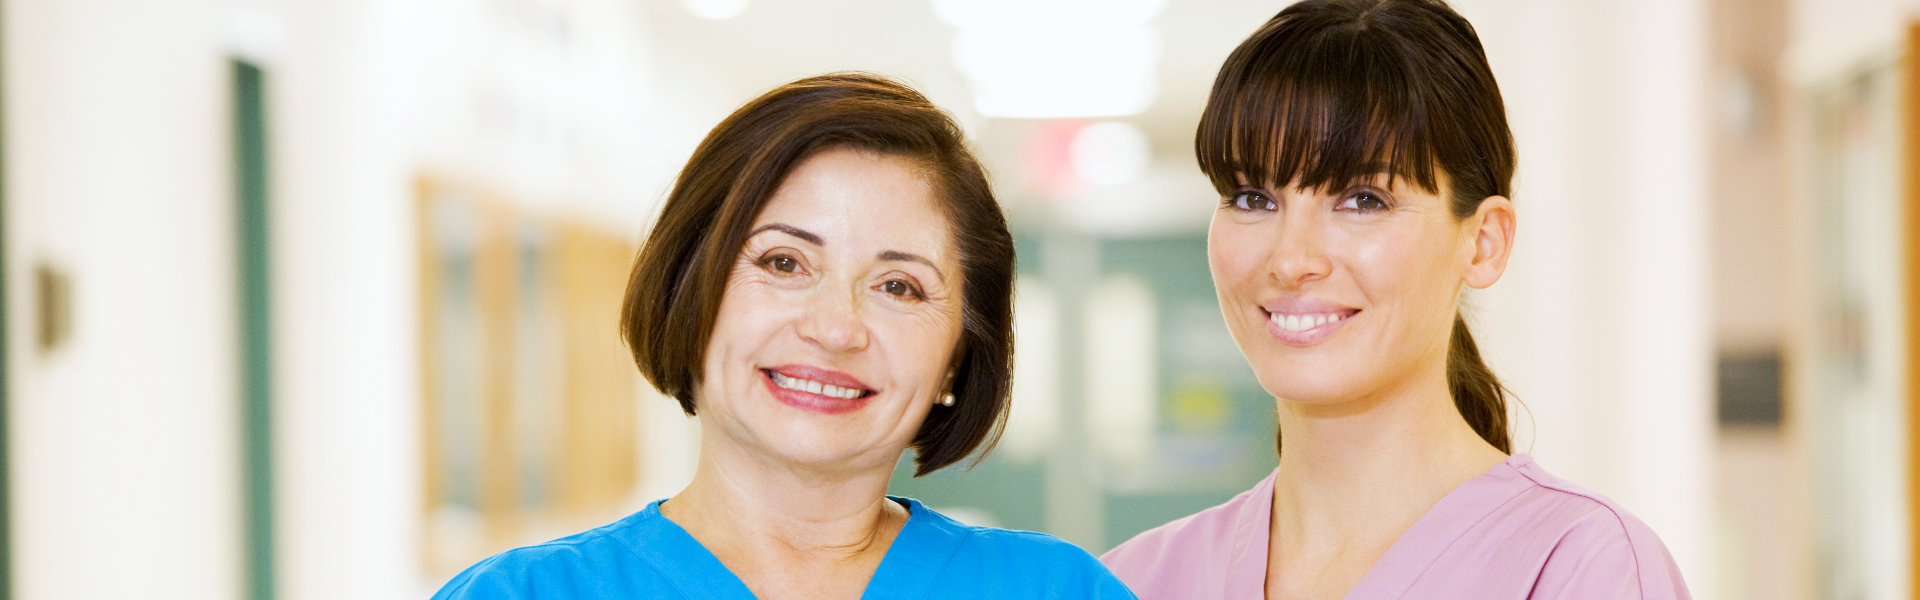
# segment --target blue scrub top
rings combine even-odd
[[[448,582],[433,598],[472,600],[504,598],[669,598],[747,600],[755,598],[749,589],[691,535],[660,513],[657,500],[643,510],[609,525],[546,543],[507,551],[474,565]],[[1086,551],[1050,535],[963,525],[910,499],[892,498],[909,509],[909,517],[865,589],[863,598],[971,599],[976,598],[1093,598],[1132,599],[1136,596]]]

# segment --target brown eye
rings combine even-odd
[[[1383,210],[1390,208],[1387,202],[1377,193],[1366,190],[1360,190],[1349,194],[1336,208],[1361,212],[1371,212]]]
[[[881,286],[881,290],[885,293],[898,297],[904,297],[921,298],[921,295],[917,289],[909,283],[902,280],[895,279],[884,282]]]
[[[1223,204],[1241,211],[1274,211],[1279,207],[1273,200],[1258,192],[1247,190],[1242,190],[1224,198]]]
[[[772,272],[784,274],[797,274],[803,271],[802,266],[796,258],[785,254],[773,254],[761,258],[756,263],[763,268]]]

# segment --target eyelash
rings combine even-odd
[[[1336,209],[1356,211],[1362,213],[1370,213],[1388,210],[1393,207],[1388,200],[1386,195],[1375,190],[1367,188],[1358,188],[1347,192],[1336,206]],[[1369,208],[1363,208],[1358,204],[1364,200],[1373,202],[1376,206]],[[1350,202],[1354,204],[1353,208],[1345,208]]]
[[[804,274],[805,271],[799,260],[785,253],[776,252],[762,256],[754,262],[757,266],[777,276],[791,276]],[[892,296],[910,298],[917,301],[924,301],[928,298],[925,293],[919,286],[908,280],[900,278],[893,278],[885,281],[874,288],[882,293]],[[780,269],[777,265],[782,260],[791,262],[794,270],[790,271]],[[887,289],[893,284],[898,284],[904,288],[904,293],[896,293]]]
[[[1224,197],[1222,201],[1222,207],[1243,211],[1270,211],[1277,210],[1277,203],[1260,192],[1249,190],[1240,190]],[[1254,208],[1251,203],[1256,199],[1265,203],[1269,208]]]
[[[875,288],[885,294],[897,297],[909,297],[917,301],[926,301],[926,295],[919,287],[904,279],[894,278],[883,282]],[[905,294],[897,294],[887,289],[894,284],[899,284],[905,288]]]
[[[1370,188],[1357,188],[1344,194],[1340,202],[1334,206],[1336,210],[1344,210],[1362,213],[1371,213],[1391,209],[1392,205],[1388,200],[1386,195]],[[1222,208],[1230,208],[1241,211],[1273,211],[1278,209],[1277,203],[1263,193],[1252,190],[1242,190],[1222,198]],[[1358,204],[1362,201],[1371,201],[1375,206],[1363,207]],[[1265,207],[1257,208],[1252,207],[1255,202],[1263,203]],[[1350,203],[1355,205],[1351,208],[1344,208]]]
[[[779,252],[774,252],[762,256],[754,262],[759,267],[778,276],[788,276],[804,274],[805,270],[798,259],[785,253]],[[777,267],[776,263],[783,260],[791,262],[793,270],[783,270]]]

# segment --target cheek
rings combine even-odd
[[[1348,263],[1354,266],[1353,271],[1359,276],[1379,284],[1398,287],[1407,285],[1406,276],[1418,270],[1416,262],[1424,262],[1417,250],[1417,244],[1409,244],[1405,238],[1389,235],[1357,235],[1348,237],[1340,247],[1344,248]]]
[[[1217,287],[1231,288],[1246,281],[1255,274],[1261,264],[1263,240],[1251,228],[1221,223],[1217,221],[1209,228],[1207,250],[1209,266]]]
[[[1377,301],[1388,298],[1412,311],[1451,314],[1460,274],[1452,263],[1453,248],[1439,240],[1412,235],[1403,235],[1357,236],[1347,246],[1351,251],[1348,255],[1356,277]]]
[[[708,373],[719,374],[715,370],[762,346],[778,328],[785,312],[773,289],[766,285],[748,284],[727,289],[717,312],[705,359]]]
[[[956,314],[895,315],[890,318],[877,320],[871,324],[872,334],[881,339],[888,340],[891,351],[887,353],[897,372],[911,381],[919,381],[931,378],[936,380],[944,374],[961,337],[960,315]]]

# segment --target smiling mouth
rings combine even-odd
[[[845,400],[864,398],[873,394],[872,390],[861,389],[837,386],[803,378],[788,376],[770,369],[763,369],[763,371],[776,387],[783,389],[807,393]]]
[[[1337,323],[1358,313],[1358,309],[1344,312],[1289,314],[1274,312],[1268,314],[1268,319],[1271,324],[1283,331],[1295,333],[1304,332],[1328,324]]]

